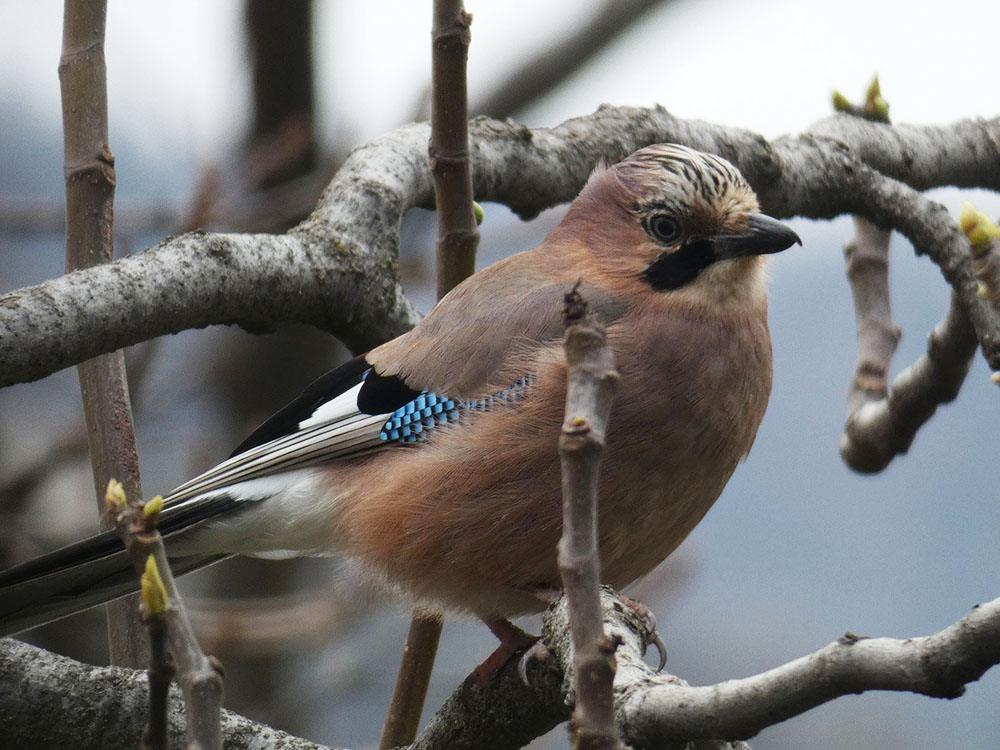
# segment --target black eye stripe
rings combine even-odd
[[[643,272],[642,278],[654,288],[660,291],[675,290],[691,282],[706,268],[716,261],[716,257],[710,242],[703,240],[697,240],[683,246],[675,252],[658,256]]]

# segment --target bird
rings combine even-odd
[[[716,501],[736,467],[751,451],[773,384],[764,258],[802,242],[789,227],[762,212],[752,187],[730,161],[680,145],[660,143],[642,148],[617,163],[599,163],[562,219],[541,244],[484,268],[454,288],[410,331],[328,372],[254,431],[226,460],[166,495],[159,525],[176,575],[234,555],[273,557],[342,554],[379,583],[426,610],[479,617],[504,642],[518,641],[510,618],[542,610],[561,585],[556,553],[562,522],[558,441],[565,403],[566,373],[561,300],[575,284],[605,331],[620,376],[599,476],[598,539],[602,582],[621,589],[651,571],[679,545]],[[105,532],[0,572],[0,634],[8,635],[132,592],[138,584],[116,532]]]

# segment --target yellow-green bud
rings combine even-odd
[[[141,578],[141,599],[146,611],[150,615],[159,615],[166,611],[168,604],[166,591],[159,573],[155,557],[151,554],[147,559],[145,570]]]
[[[484,219],[484,212],[480,204],[473,202],[473,206],[476,224],[481,225]]]
[[[878,96],[871,102],[870,109],[882,119],[887,120],[889,119],[889,106],[885,99],[880,96]]]
[[[156,495],[155,497],[146,502],[143,508],[143,517],[152,523],[155,523],[159,515],[163,509],[163,499],[161,495]]]
[[[872,106],[877,99],[881,99],[881,92],[879,79],[877,74],[876,74],[866,90],[865,99],[867,105]]]
[[[117,480],[112,478],[108,484],[105,497],[106,503],[109,508],[119,508],[123,507],[127,504],[127,500],[122,483]]]
[[[962,209],[959,222],[961,227],[974,251],[979,250],[976,254],[980,255],[987,250],[992,240],[1000,238],[1000,228],[984,214],[976,209],[972,203],[965,203]]]
[[[840,91],[834,90],[832,97],[832,104],[835,111],[840,112],[849,112],[853,108],[850,102]]]

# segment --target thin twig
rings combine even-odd
[[[861,217],[854,217],[855,235],[845,246],[846,269],[854,300],[857,332],[857,363],[848,398],[848,413],[852,414],[865,403],[884,398],[888,392],[887,380],[890,364],[902,333],[892,317],[888,276],[890,232],[879,228]]]
[[[163,618],[168,646],[179,683],[183,691],[187,713],[187,745],[194,750],[221,750],[222,744],[220,717],[223,684],[221,665],[203,652],[198,644],[173,578],[161,536],[155,527],[157,514],[156,503],[162,508],[162,502],[158,497],[146,504],[136,501],[125,503],[125,494],[111,482],[106,493],[106,504],[109,514],[123,540],[127,554],[139,576],[146,574],[150,558],[159,577],[165,603]]]
[[[431,134],[428,151],[433,180],[438,226],[437,255],[437,291],[439,299],[475,271],[475,258],[479,237],[473,203],[472,172],[469,151],[466,68],[472,18],[464,9],[462,0],[435,0],[432,36],[432,103]],[[380,742],[380,750],[412,743],[416,735],[442,629],[442,619],[433,613],[415,610],[412,617],[392,699]]]
[[[143,750],[165,750],[168,746],[168,736],[169,688],[174,674],[169,659],[169,653],[167,645],[167,624],[165,612],[157,613],[147,613],[146,622],[150,645],[150,658],[148,670],[149,694],[149,721],[143,735]]]
[[[418,609],[413,614],[405,643],[392,699],[387,713],[378,750],[385,750],[411,744],[416,737],[442,630],[442,620],[438,614]]]
[[[587,304],[575,286],[565,299],[566,334],[563,341],[567,365],[567,392],[565,417],[559,441],[563,495],[563,530],[558,549],[558,564],[567,601],[574,648],[575,708],[569,729],[574,750],[619,748],[618,734],[614,719],[613,690],[616,643],[604,633],[599,596],[600,562],[598,553],[597,504],[599,469],[613,396],[617,388],[618,376],[604,330],[587,312]]]
[[[429,161],[433,178],[438,227],[437,252],[437,290],[439,299],[475,271],[475,259],[479,236],[473,204],[473,183],[469,147],[466,68],[472,18],[464,9],[461,0],[436,0],[434,6],[432,69],[433,86]]]
[[[115,182],[114,159],[108,144],[106,73],[104,46],[107,3],[103,0],[65,0],[63,45],[59,68],[63,111],[66,194],[66,269],[69,271],[112,261],[112,223]],[[120,479],[132,497],[142,497],[138,459],[123,353],[121,349],[80,364],[78,369],[101,527],[108,528],[104,511],[104,489],[112,476]],[[111,663],[140,668],[147,645],[138,615],[137,597],[132,597],[108,605],[108,635]]]

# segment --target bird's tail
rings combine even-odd
[[[0,572],[0,636],[11,635],[139,591],[139,579],[116,532],[106,531]],[[167,539],[226,509],[231,504],[222,496],[198,504],[196,508],[170,508],[165,511],[159,524],[160,533]],[[230,556],[225,554],[170,557],[171,569],[176,577]]]

